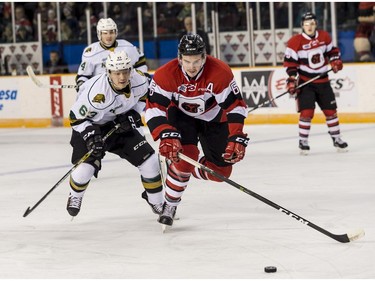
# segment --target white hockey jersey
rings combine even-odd
[[[125,113],[133,109],[140,113],[145,109],[145,102],[149,85],[148,80],[141,71],[133,70],[131,75],[129,84],[125,89],[125,91],[116,91],[111,85],[108,77],[106,73],[95,76],[82,85],[81,93],[71,108],[69,117],[71,126],[75,131],[80,132],[84,131],[86,127],[93,124],[102,125],[115,119],[117,115]]]
[[[101,74],[105,71],[105,63],[108,56],[111,52],[115,52],[125,51],[128,55],[131,60],[133,67],[143,72],[147,72],[148,69],[146,64],[146,60],[144,54],[135,46],[129,42],[122,39],[116,40],[115,46],[110,48],[106,48],[101,45],[99,41],[92,44],[85,48],[82,55],[81,63],[78,69],[76,80],[77,83],[81,81],[85,82],[94,76]]]

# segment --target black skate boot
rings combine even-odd
[[[343,141],[340,137],[332,137],[334,147],[336,147],[339,153],[340,152],[344,152],[348,151],[347,149],[348,145],[347,143]]]
[[[148,198],[147,193],[148,192],[144,191],[141,196],[142,198],[146,200],[146,201],[149,205],[151,208],[153,212],[154,213],[160,215],[162,214],[163,208],[163,203],[157,204],[153,204],[148,201]]]
[[[158,220],[158,222],[162,224],[163,226],[163,233],[168,225],[170,228],[173,224],[174,217],[176,212],[176,206],[172,206],[168,204],[165,202],[163,207],[163,211]]]
[[[75,216],[77,216],[80,210],[82,202],[83,197],[78,197],[74,196],[71,194],[69,194],[69,196],[67,204],[67,210],[70,215],[74,217]]]
[[[308,146],[308,141],[306,140],[299,140],[299,144],[300,152],[301,155],[307,155],[310,149],[309,144]]]

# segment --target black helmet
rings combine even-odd
[[[306,12],[308,13],[303,14],[301,18],[301,25],[303,25],[303,22],[307,20],[315,20],[316,22],[316,16],[315,14],[311,12]]]
[[[190,34],[192,35],[184,35],[181,39],[178,46],[178,56],[185,55],[196,55],[205,53],[206,49],[205,48],[205,44],[203,40],[199,35],[195,34]]]

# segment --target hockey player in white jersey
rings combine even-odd
[[[148,203],[155,214],[160,214],[164,203],[163,189],[158,158],[154,150],[146,140],[141,127],[142,123],[140,113],[144,108],[149,85],[147,77],[141,72],[132,68],[131,60],[125,52],[110,53],[106,61],[106,72],[93,77],[81,86],[80,94],[70,110],[70,122],[73,130],[70,143],[73,148],[72,163],[76,163],[80,159],[89,151],[94,149],[89,158],[77,167],[72,173],[70,179],[70,192],[67,204],[67,211],[72,216],[76,216],[80,210],[83,196],[93,176],[97,177],[101,167],[101,161],[107,152],[113,153],[138,168],[144,189],[142,196]],[[116,124],[122,125],[103,142],[103,138]],[[108,198],[115,195],[108,189]]]
[[[146,59],[143,53],[135,46],[126,40],[122,39],[117,39],[118,32],[117,25],[111,18],[101,18],[97,24],[97,36],[99,41],[93,43],[85,48],[83,52],[81,62],[76,76],[77,92],[78,92],[81,85],[92,77],[105,72],[105,62],[109,54],[113,52],[125,51],[131,59],[134,68],[139,70],[147,74],[148,68],[146,64]]]

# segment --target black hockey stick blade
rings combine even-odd
[[[334,234],[324,229],[302,217],[277,204],[262,196],[248,189],[215,171],[196,161],[181,153],[179,153],[179,158],[196,167],[207,172],[216,177],[245,193],[265,203],[290,217],[295,219],[301,223],[310,227],[326,235],[339,242],[343,243],[347,243],[358,239],[365,235],[365,233],[362,229],[354,231],[348,234],[342,234],[340,235]]]
[[[24,217],[26,217],[29,213],[30,215],[31,211],[30,207],[28,207],[25,212],[23,216]]]

